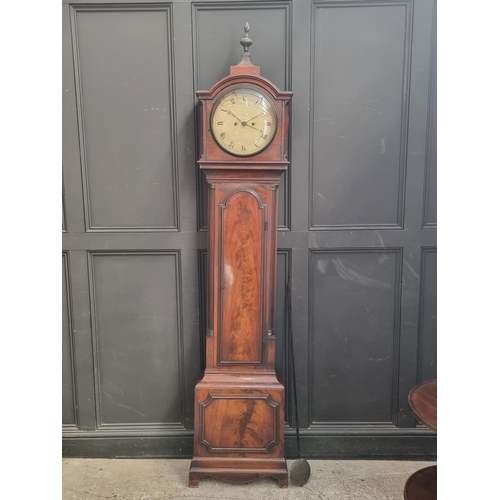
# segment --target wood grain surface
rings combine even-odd
[[[404,491],[404,500],[435,500],[437,497],[437,466],[433,465],[419,470],[410,476],[406,483]]]
[[[421,422],[432,430],[437,432],[437,380],[431,380],[418,385],[410,391],[408,398],[410,408],[414,416]]]
[[[222,248],[221,263],[221,316],[220,361],[238,363],[262,363],[263,300],[264,296],[263,284],[264,240],[265,211],[256,193],[249,189],[234,189],[226,203],[221,205],[221,244]]]
[[[216,450],[221,451],[232,452],[241,450],[266,452],[271,446],[277,442],[277,433],[276,425],[278,420],[277,411],[277,404],[267,395],[245,397],[245,395],[223,396],[211,397],[203,409],[203,422],[207,421],[211,424],[203,427],[203,441],[212,451]],[[272,425],[267,425],[269,421]]]

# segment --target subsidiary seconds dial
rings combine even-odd
[[[214,138],[221,148],[228,152],[237,156],[248,156],[258,153],[267,147],[273,139],[277,128],[277,116],[274,106],[266,96],[257,90],[244,88],[239,88],[224,95],[217,103],[212,113],[211,130]]]

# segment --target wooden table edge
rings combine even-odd
[[[408,403],[411,411],[415,418],[426,426],[433,431],[437,433],[437,422],[435,426],[427,420],[423,420],[418,409],[414,405],[411,398],[414,393],[418,391],[421,387],[432,384],[437,384],[437,379],[432,379],[434,380],[429,380],[421,383],[412,388],[408,394]]]

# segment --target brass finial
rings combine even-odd
[[[249,38],[248,34],[250,27],[249,23],[247,21],[244,26],[245,36],[240,40],[240,44],[243,46],[244,50],[244,54],[249,54],[249,48],[252,44],[253,43],[251,39]]]

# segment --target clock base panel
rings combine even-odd
[[[189,474],[189,487],[197,487],[199,479],[207,476],[242,484],[269,477],[277,480],[280,487],[286,487],[288,483],[288,474],[284,451],[284,387],[274,371],[259,372],[255,369],[253,373],[237,373],[233,372],[217,373],[207,373],[195,388],[195,432],[194,455]]]

